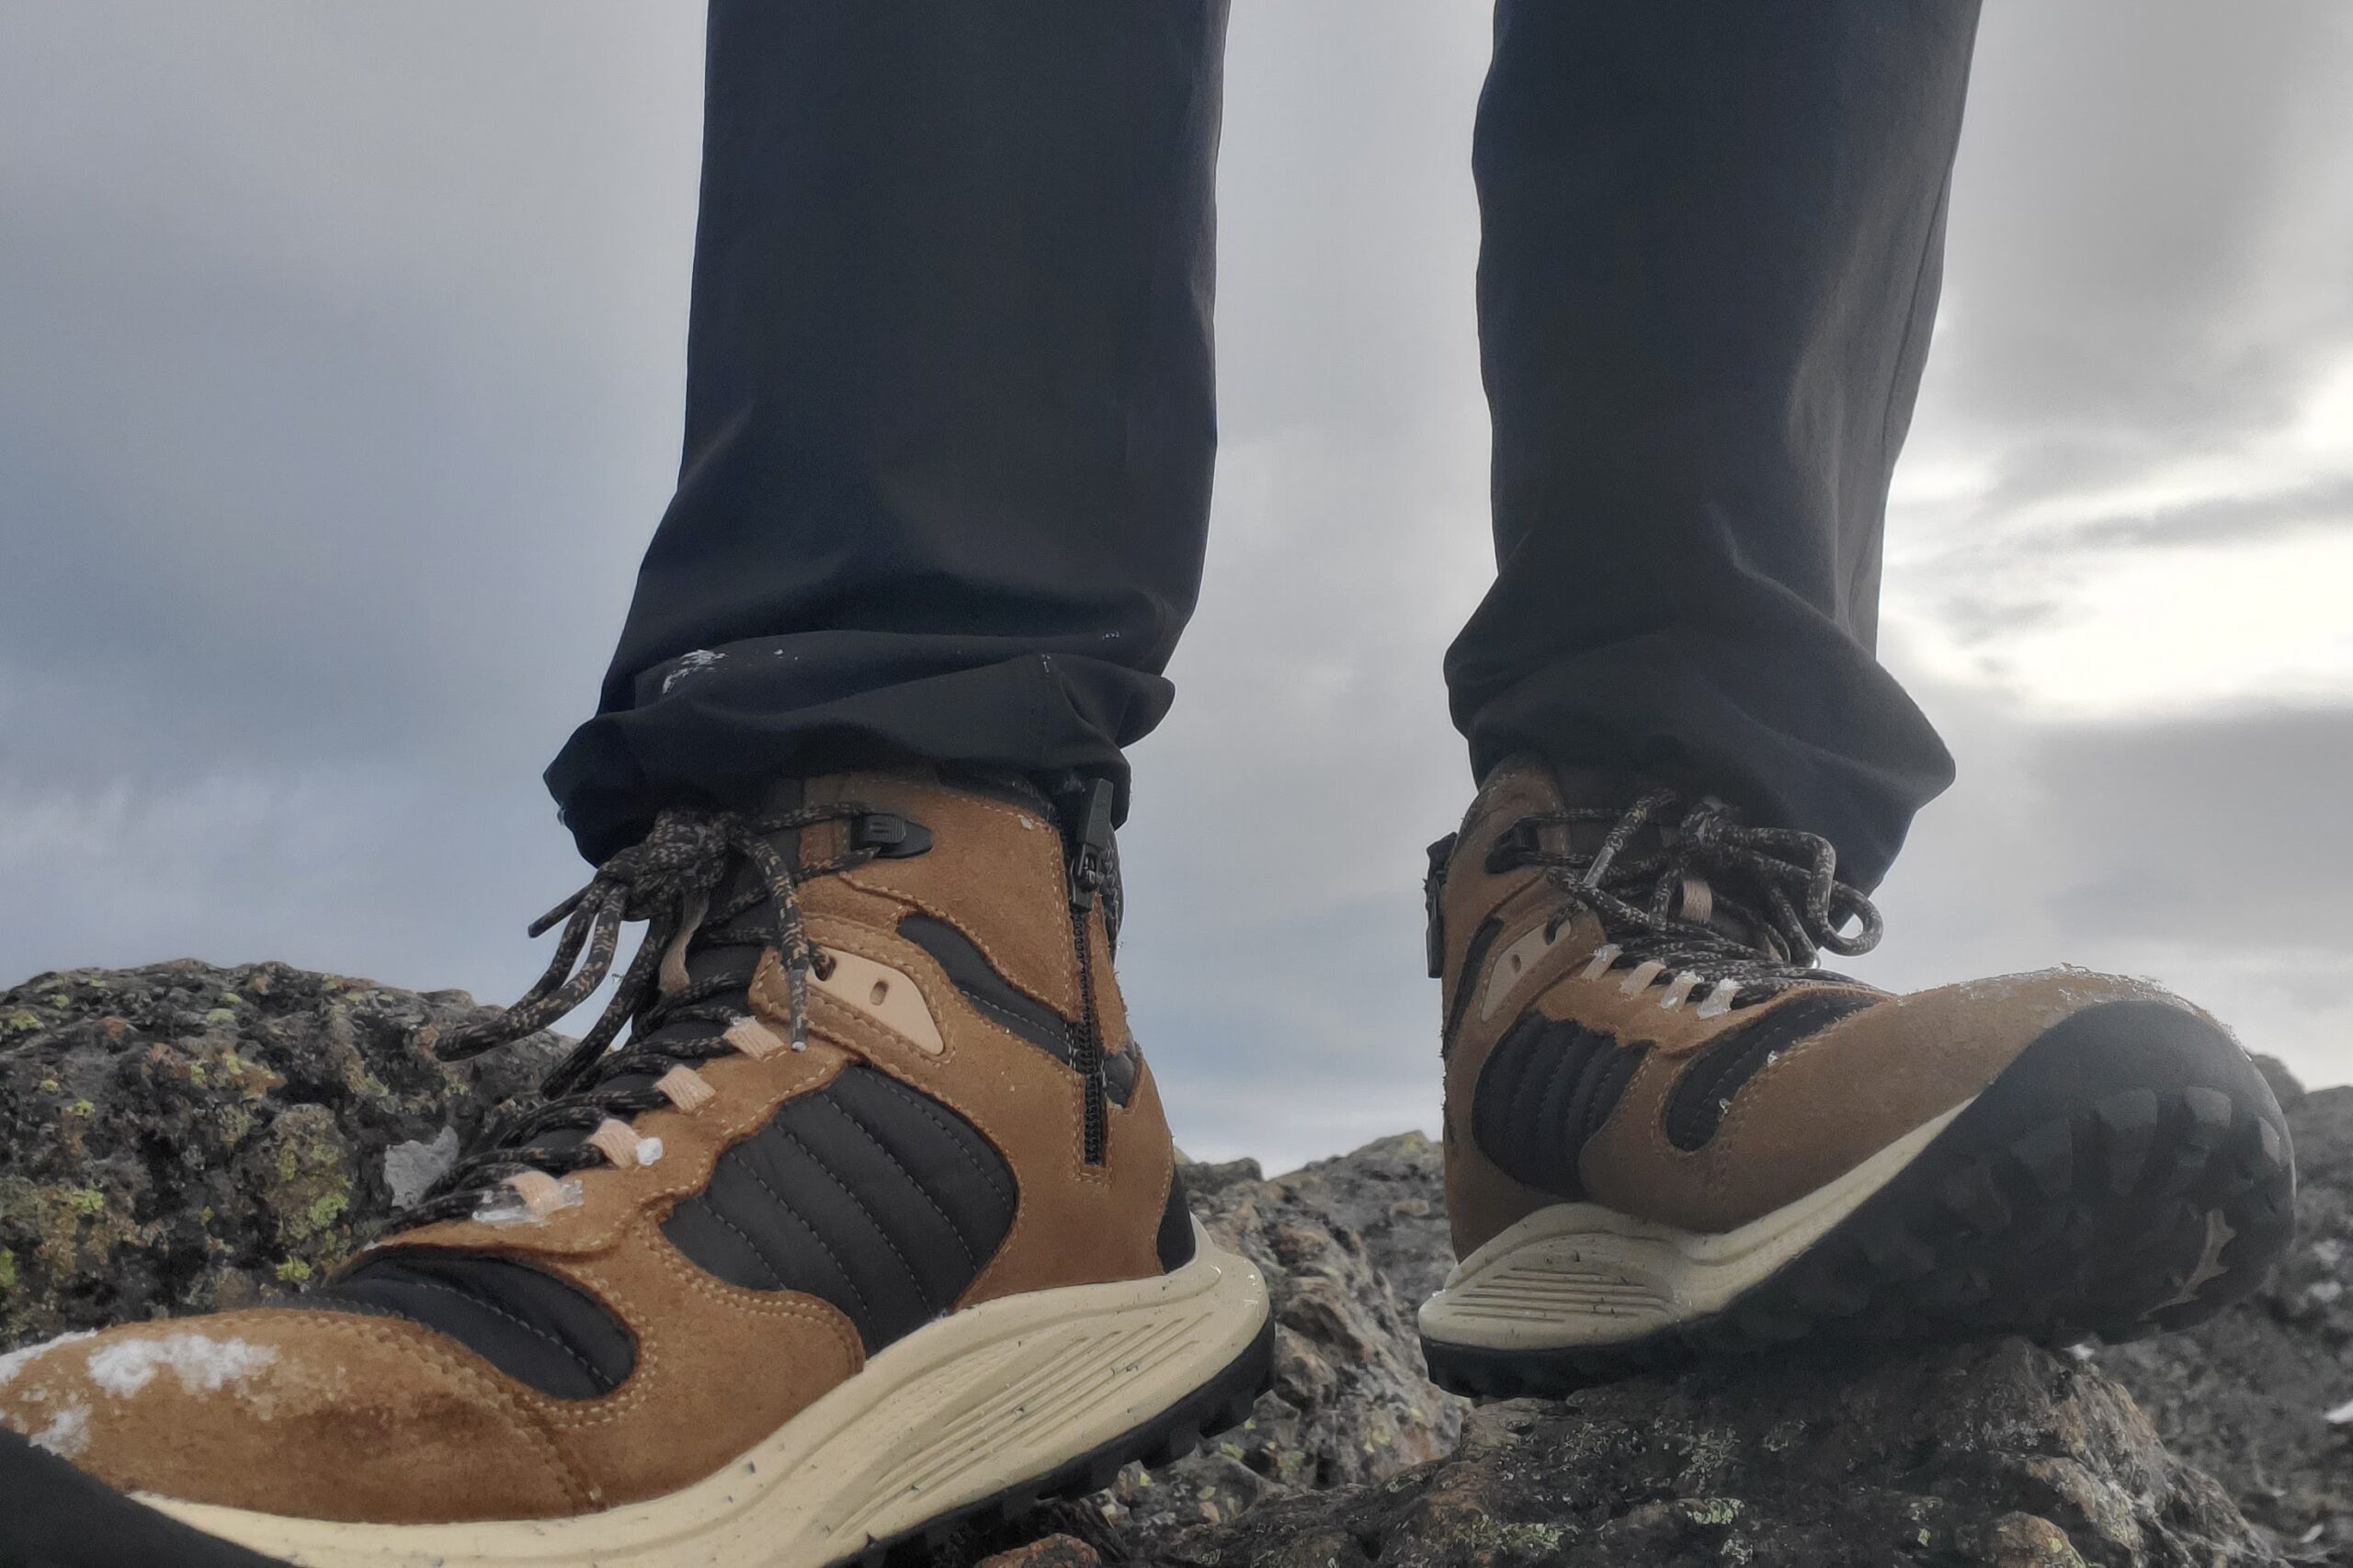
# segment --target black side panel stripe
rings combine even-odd
[[[870,1353],[946,1312],[994,1256],[1013,1224],[1018,1190],[1003,1158],[976,1129],[945,1106],[872,1067],[847,1066],[824,1089],[787,1101],[762,1129],[722,1153],[706,1190],[681,1201],[663,1225],[665,1236],[695,1265],[740,1289],[799,1290],[827,1301],[851,1318]]]
[[[634,1344],[628,1329],[605,1305],[566,1280],[502,1256],[393,1248],[371,1256],[341,1278],[286,1303],[308,1310],[343,1311],[403,1319],[451,1339],[517,1380],[557,1399],[589,1399],[610,1393],[634,1368]]]
[[[1668,1097],[1664,1123],[1670,1142],[1688,1153],[1704,1146],[1716,1133],[1734,1096],[1768,1061],[1838,1021],[1876,1004],[1880,998],[1864,993],[1804,992],[1763,1010],[1751,1020],[1733,1028],[1705,1048],[1685,1071]]]
[[[1575,1134],[1579,1150],[1600,1131],[1640,1067],[1644,1052],[1640,1049],[1620,1049],[1610,1052],[1593,1080]]]
[[[1501,1039],[1481,1073],[1472,1103],[1472,1132],[1482,1151],[1514,1180],[1571,1200],[1585,1197],[1578,1164],[1585,1144],[1608,1118],[1649,1048],[1643,1043],[1623,1045],[1606,1034],[1532,1012],[1523,1016]]]
[[[698,1200],[681,1203],[665,1223],[665,1233],[681,1250],[701,1262],[708,1271],[749,1289],[785,1289],[784,1270],[762,1250],[756,1240],[726,1220],[710,1204]],[[832,1291],[813,1291],[833,1300]]]
[[[920,914],[909,914],[899,921],[898,933],[926,950],[972,1004],[1014,1033],[1067,1060],[1069,1022],[1050,1006],[1012,985],[962,932],[949,923]]]
[[[917,1140],[919,1145],[932,1151],[953,1148],[963,1169],[970,1169],[1001,1207],[1009,1212],[1017,1198],[1007,1166],[970,1124],[938,1102],[887,1075],[877,1073],[858,1077],[846,1085],[836,1081],[835,1091],[873,1106],[878,1096],[940,1132],[939,1141]],[[976,1212],[975,1221],[986,1223]],[[894,1114],[884,1108],[881,1116]]]
[[[1491,915],[1474,930],[1468,943],[1457,983],[1457,990],[1444,1023],[1441,1038],[1441,1057],[1450,1055],[1452,1045],[1472,995],[1481,989],[1481,971],[1488,951],[1501,933],[1502,922]]]
[[[966,1266],[976,1274],[983,1261],[975,1252],[972,1242],[948,1212],[898,1157],[854,1115],[843,1108],[837,1100],[828,1098],[820,1101],[845,1122],[906,1178],[908,1186],[931,1210],[962,1256]]]
[[[1172,1272],[1192,1261],[1196,1251],[1191,1215],[1182,1167],[1172,1169],[1170,1185],[1156,1238],[1157,1257],[1165,1272]]]
[[[1011,983],[960,928],[922,913],[902,916],[897,932],[933,957],[966,1000],[992,1020],[1069,1065],[1071,1062],[1073,1024],[1051,1006]],[[1108,1051],[1105,1060],[1106,1091],[1113,1103],[1124,1106],[1131,1095],[1136,1078],[1135,1050],[1131,1040],[1125,1050]]]
[[[824,1155],[787,1126],[778,1131],[833,1186],[895,1261],[901,1272],[920,1295],[926,1293],[926,1276],[911,1261],[892,1227],[860,1195],[859,1187],[866,1184],[844,1179],[838,1172],[847,1166],[855,1168],[835,1139],[823,1140],[831,1146]],[[878,1200],[890,1196],[890,1189],[874,1191]],[[811,1104],[822,1107],[827,1102],[813,1096]],[[816,1126],[803,1128],[813,1136],[819,1133]]]

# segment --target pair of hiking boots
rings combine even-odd
[[[875,1562],[972,1517],[1105,1483],[1125,1460],[1168,1457],[1245,1415],[1268,1375],[1274,1334],[1263,1279],[1190,1216],[1157,1091],[1112,977],[1120,895],[1106,786],[1052,800],[1019,783],[899,773],[793,781],[753,814],[671,812],[551,916],[564,930],[549,976],[497,1022],[429,1044],[452,1057],[522,1038],[585,1001],[611,967],[624,922],[651,925],[608,1008],[529,1113],[476,1151],[335,1278],[283,1305],[119,1327],[0,1358],[0,1562],[51,1565],[756,1568]],[[1461,831],[1432,848],[1429,954],[1443,988],[1448,1195],[1460,1265],[1420,1317],[1432,1377],[1466,1394],[1546,1394],[1695,1357],[1820,1336],[2131,1335],[2193,1323],[2252,1287],[2289,1239],[2294,1176],[2282,1118],[2262,1077],[2219,1024],[2152,986],[2070,969],[1893,996],[1814,966],[1876,939],[1876,912],[1836,880],[1827,846],[1633,780],[1511,764],[1487,780]]]

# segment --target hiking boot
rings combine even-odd
[[[2286,1125],[2265,1079],[2221,1024],[2150,983],[2058,969],[1895,995],[1815,967],[1818,950],[1854,955],[1877,941],[1880,917],[1859,892],[1836,881],[1830,846],[1809,834],[1747,827],[1721,802],[1516,762],[1490,777],[1459,833],[1431,848],[1431,969],[1444,977],[1445,1156],[1457,1267],[1419,1316],[1432,1377],[1456,1392],[1552,1393],[1718,1352],[1751,1351],[1805,1338],[1941,1338],[2018,1332],[2052,1341],[2130,1338],[2199,1322],[2254,1288],[2290,1239],[2294,1178]]]
[[[905,774],[828,777],[782,790],[756,815],[673,811],[540,925],[566,922],[554,967],[516,1009],[435,1044],[441,1056],[465,1056],[545,1028],[596,989],[625,919],[651,924],[610,1006],[528,1112],[466,1156],[426,1199],[329,1283],[281,1306],[121,1327],[8,1357],[0,1380],[0,1561],[78,1568],[223,1568],[287,1561],[324,1568],[780,1567],[867,1562],[1052,1494],[1102,1487],[1126,1460],[1170,1457],[1246,1414],[1267,1372],[1272,1337],[1264,1283],[1251,1265],[1213,1246],[1188,1214],[1153,1074],[1132,1040],[1110,964],[1118,904],[1107,785],[1076,793],[1062,813],[1040,794]]]

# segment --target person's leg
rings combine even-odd
[[[1977,16],[1974,0],[1822,0],[1802,5],[1503,0],[1473,154],[1485,234],[1478,280],[1482,348],[1494,419],[1494,522],[1499,578],[1447,658],[1453,709],[1481,775],[1519,751],[1565,766],[1616,765],[1666,771],[1740,801],[1755,817],[1828,836],[1847,879],[1868,889],[1887,869],[1913,812],[1950,781],[1951,762],[1927,721],[1873,656],[1883,505],[1927,347],[1938,293],[1946,201]]]
[[[1482,343],[1494,415],[1497,585],[1451,652],[1447,671],[1482,786],[1460,832],[1432,847],[1430,952],[1443,985],[1448,1205],[1461,1266],[1420,1313],[1432,1376],[1468,1394],[1551,1393],[1711,1351],[1767,1349],[1800,1337],[2132,1335],[2199,1322],[2256,1285],[2289,1237],[2293,1178],[2283,1119],[2262,1076],[2213,1018],[2145,983],[2061,969],[1894,996],[1819,965],[1877,941],[1869,899],[1915,811],[1950,778],[1943,746],[1871,653],[1883,505],[1930,334],[1945,206],[1975,17],[1966,1],[1503,0],[1475,155],[1486,231],[1480,278]]]
[[[672,800],[739,794],[778,775],[910,757],[1126,778],[1120,752],[1164,716],[1172,690],[1161,674],[1196,598],[1215,442],[1211,371],[1212,179],[1219,122],[1224,0],[1159,4],[876,5],[858,0],[720,0],[710,10],[705,163],[689,333],[687,428],[680,486],[646,556],[599,707],[550,767],[549,783],[585,853],[599,859]]]

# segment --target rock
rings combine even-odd
[[[1996,1568],[2200,1568],[2298,1561],[2353,1562],[2353,1426],[2322,1419],[2353,1392],[2353,1091],[2286,1086],[2304,1179],[2298,1251],[2267,1290],[2196,1334],[2074,1358],[2008,1341],[1955,1347],[1795,1352],[1592,1390],[1562,1403],[1468,1406],[1424,1381],[1412,1311],[1450,1267],[1438,1148],[1412,1133],[1269,1180],[1249,1160],[1187,1167],[1197,1214],[1267,1273],[1278,1319],[1277,1380],[1245,1427],[1160,1471],[1130,1467],[1104,1494],[1047,1505],[1017,1526],[957,1532],[935,1563],[1041,1568],[1518,1564],[1983,1564]],[[469,1067],[443,1067],[413,1047],[412,1031],[473,1016],[461,993],[415,994],[267,964],[226,971],[179,963],[43,976],[0,995],[0,1352],[67,1330],[247,1300],[330,1267],[379,1221],[422,1190],[494,1108],[542,1071],[564,1043],[548,1035]]]
[[[1317,1206],[1363,1240],[1373,1264],[1408,1315],[1442,1285],[1455,1260],[1444,1199],[1442,1153],[1438,1145],[1417,1131],[1381,1139],[1353,1153],[1311,1165],[1281,1179],[1304,1200]]]
[[[1238,1179],[1194,1198],[1196,1213],[1220,1243],[1250,1257],[1267,1276],[1277,1324],[1275,1382],[1244,1427],[1213,1439],[1206,1449],[1151,1473],[1131,1465],[1101,1506],[1116,1534],[1106,1542],[1126,1552],[1198,1524],[1228,1521],[1271,1497],[1383,1479],[1452,1451],[1467,1405],[1427,1382],[1409,1305],[1393,1294],[1359,1236],[1317,1198],[1333,1179],[1302,1173],[1299,1178]]]
[[[986,1558],[979,1568],[1100,1568],[1103,1559],[1091,1546],[1069,1535],[1058,1534]]]
[[[454,1166],[461,1152],[461,1140],[455,1127],[444,1126],[430,1142],[414,1140],[395,1144],[385,1152],[382,1168],[391,1207],[396,1211],[408,1209],[423,1199],[436,1182]]]
[[[2167,1455],[2145,1419],[2113,1382],[2070,1359],[2012,1340],[1937,1349],[1794,1353],[1591,1390],[1560,1403],[1511,1402],[1477,1410],[1455,1455],[1386,1482],[1272,1500],[1233,1524],[1148,1540],[1136,1559],[1169,1568],[1357,1568],[1375,1562],[1425,1568],[1728,1563],[1853,1568],[1936,1564],[2196,1568],[2281,1562],[2213,1482]]]
[[[1196,1198],[1207,1197],[1241,1182],[1256,1182],[1263,1179],[1263,1171],[1257,1160],[1247,1157],[1230,1161],[1204,1163],[1185,1159],[1179,1151],[1179,1163],[1183,1167],[1183,1178],[1189,1195]]]
[[[126,971],[85,970],[42,975],[0,994],[0,1351],[67,1331],[253,1301],[332,1268],[401,1196],[413,1200],[424,1166],[405,1147],[454,1152],[489,1111],[543,1073],[564,1043],[549,1035],[466,1065],[441,1065],[412,1045],[415,1029],[452,1024],[478,1011],[461,992],[422,994],[271,963],[223,969],[182,960]]]

